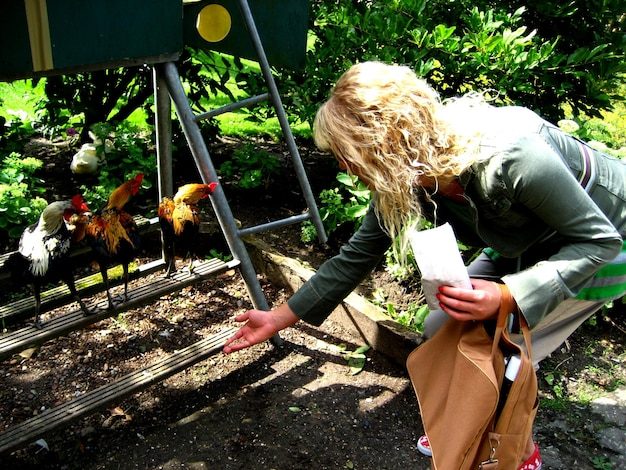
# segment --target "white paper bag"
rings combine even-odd
[[[421,231],[411,230],[409,234],[409,239],[417,264],[422,276],[421,281],[422,287],[428,306],[432,310],[439,309],[439,302],[436,297],[439,286],[444,285],[472,289],[470,279],[458,248],[457,241],[451,226],[447,223],[435,228]]]

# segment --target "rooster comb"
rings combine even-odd
[[[75,194],[71,199],[71,203],[74,208],[79,212],[86,212],[90,210],[84,200],[83,196],[80,194]]]

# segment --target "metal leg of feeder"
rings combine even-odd
[[[172,133],[171,110],[171,103],[170,96],[167,90],[167,86],[162,76],[153,68],[153,76],[155,108],[155,123],[156,135],[158,182],[158,192],[159,200],[166,196],[171,197],[173,193],[172,152]]]
[[[155,122],[156,136],[157,158],[158,182],[158,197],[159,201],[165,196],[171,197],[173,193],[172,151],[171,102],[166,83],[161,75],[153,67],[153,82],[155,106]],[[162,250],[162,258],[165,262],[165,252]]]
[[[260,66],[269,90],[270,97],[276,112],[284,136],[291,155],[296,173],[306,202],[309,209],[311,220],[316,229],[320,243],[326,243],[327,238],[308,179],[291,130],[277,87],[252,14],[247,0],[239,0],[240,9],[258,56]]]
[[[205,183],[219,180],[205,143],[195,119],[187,97],[181,83],[177,69],[174,63],[157,64],[157,73],[162,74],[173,102],[182,127],[196,164]],[[255,308],[262,310],[269,310],[269,306],[256,275],[252,262],[242,240],[238,235],[238,228],[223,191],[222,186],[218,185],[210,199],[227,242],[232,253],[240,263],[239,268]],[[273,344],[278,345],[283,341],[276,334],[272,339]]]

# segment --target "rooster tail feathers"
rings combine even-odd
[[[172,213],[174,209],[174,204],[173,200],[167,197],[164,197],[158,207],[157,215],[161,219],[171,219]]]
[[[185,204],[178,204],[174,209],[172,216],[172,221],[174,229],[175,234],[180,235],[185,228],[186,223],[190,223],[196,226],[200,223],[200,220],[197,212],[195,208],[189,205]]]

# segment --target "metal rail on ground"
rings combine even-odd
[[[111,403],[115,403],[130,395],[142,390],[155,383],[163,380],[199,362],[220,351],[226,340],[235,332],[237,328],[227,328],[214,335],[203,339],[162,359],[148,367],[136,371],[126,375],[117,380],[54,408],[47,410],[36,416],[8,429],[0,435],[0,453],[9,452],[37,439],[46,433],[82,416],[89,414]]]
[[[175,272],[168,278],[163,277],[146,285],[130,290],[128,296],[128,300],[118,305],[115,311],[107,309],[108,301],[104,300],[96,305],[98,311],[92,315],[87,316],[79,309],[52,319],[44,323],[39,329],[32,326],[26,327],[0,336],[0,360],[7,358],[28,348],[42,344],[54,338],[60,337],[118,313],[149,304],[160,297],[180,290],[185,287],[196,283],[211,276],[236,267],[240,264],[236,261],[224,262],[217,259],[211,259],[194,266],[191,274],[183,270]]]
[[[0,306],[0,324],[6,327],[35,315],[35,300],[33,295]],[[41,293],[41,314],[47,312],[74,301],[69,289],[65,284],[63,284]],[[76,280],[76,287],[82,299],[103,291],[105,287],[100,272],[80,279]],[[129,269],[129,280],[140,278],[157,271],[165,269],[165,262],[161,259]],[[113,273],[119,270],[115,267],[108,270],[110,288],[123,283],[123,276],[115,277]]]

